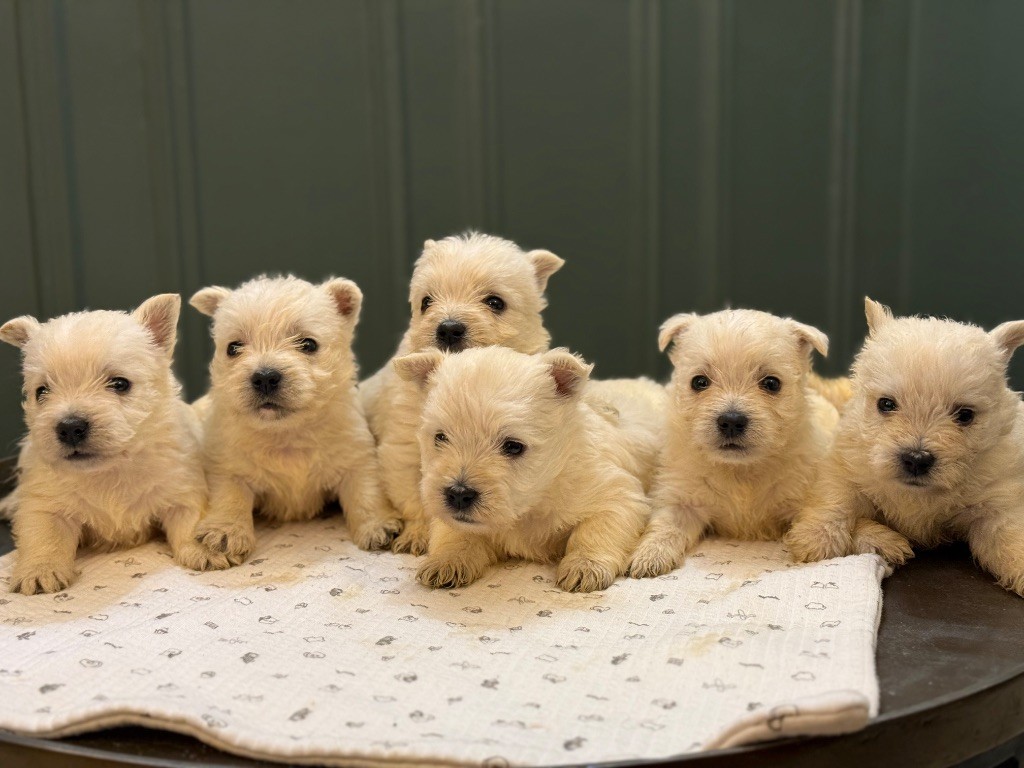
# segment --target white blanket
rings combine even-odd
[[[468,589],[431,591],[415,582],[416,558],[358,551],[350,542],[340,518],[260,529],[258,548],[249,562],[230,571],[198,574],[174,566],[162,541],[126,552],[80,557],[81,578],[65,593],[30,597],[0,593],[0,728],[28,735],[59,736],[121,724],[140,724],[187,733],[227,751],[268,759],[327,764],[407,763],[529,765],[654,758],[793,735],[843,733],[861,728],[878,709],[874,648],[881,603],[882,561],[870,555],[799,566],[789,564],[781,544],[708,541],[675,573],[653,580],[620,580],[602,594],[568,595],[553,585],[553,567],[516,562],[498,566]],[[0,559],[0,588],[9,580],[13,555]]]

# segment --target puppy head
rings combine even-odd
[[[866,298],[869,335],[853,366],[854,401],[848,406],[874,479],[884,485],[926,493],[940,493],[956,487],[970,476],[979,455],[991,448],[1013,427],[1020,398],[1007,387],[1006,367],[1014,350],[1024,342],[1024,321],[1007,322],[989,333],[978,327],[943,319],[920,317],[894,318],[887,307]]]
[[[470,233],[437,241],[428,240],[415,266],[410,287],[411,321],[407,339],[416,351],[431,347],[454,352],[473,347],[501,345],[526,353],[534,353],[547,348],[551,338],[543,326],[541,311],[546,305],[544,294],[549,277],[564,264],[562,259],[545,250],[523,251],[512,242],[483,234]]]
[[[423,507],[427,514],[467,530],[496,531],[512,525],[534,506],[564,465],[579,414],[579,396],[592,368],[567,350],[557,349],[531,356],[500,347],[485,347],[450,356],[431,350],[397,359],[394,365],[404,379],[416,381],[428,391],[418,435],[423,469],[421,491]]]
[[[658,340],[662,351],[671,346],[670,357],[674,365],[673,388],[678,425],[692,443],[713,462],[738,464],[752,462],[786,448],[791,432],[806,415],[805,377],[809,370],[812,349],[825,356],[829,341],[821,331],[796,321],[753,310],[727,310],[704,316],[688,314],[674,316],[663,324]]]
[[[115,311],[80,312],[61,316],[42,324],[30,316],[17,317],[0,327],[0,339],[22,349],[24,408],[31,443],[43,460],[64,470],[85,471],[96,469],[132,452],[133,447],[147,439],[149,422],[156,412],[165,410],[180,391],[170,369],[181,299],[176,293],[151,297],[131,314]]]
[[[204,314],[212,316],[215,351],[211,366],[211,395],[226,409],[258,424],[290,424],[302,417],[313,418],[320,412],[319,407],[339,386],[355,380],[356,368],[351,347],[363,295],[351,280],[334,278],[317,286],[295,277],[272,277],[260,276],[233,290],[220,287],[203,288],[192,297],[191,304]]]

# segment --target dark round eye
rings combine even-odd
[[[772,393],[776,393],[780,391],[782,385],[780,380],[774,376],[766,376],[760,380],[759,385],[765,391]]]
[[[243,345],[242,342],[237,341],[233,341],[228,344],[226,349],[226,353],[228,357],[234,357],[238,355]]]
[[[970,425],[974,421],[975,413],[971,408],[962,407],[955,411],[953,415],[956,423],[962,426]]]
[[[128,392],[132,386],[130,381],[123,377],[112,377],[108,382],[107,387],[115,392],[122,393]]]
[[[506,439],[501,446],[501,451],[505,456],[512,457],[516,457],[522,455],[525,450],[525,445],[515,439]]]
[[[440,431],[435,434],[434,439],[435,445],[438,445],[449,442],[447,436],[444,432],[440,432]]]
[[[880,412],[886,413],[898,410],[898,405],[893,399],[884,397],[878,400],[877,407]]]
[[[316,340],[308,337],[299,340],[298,345],[299,349],[304,353],[311,354],[318,350],[318,344]]]
[[[49,387],[45,386],[39,386],[35,391],[35,398],[37,402],[41,401],[49,392]]]
[[[691,388],[695,391],[702,391],[710,387],[711,383],[710,379],[706,376],[702,375],[697,375],[691,381]]]
[[[506,308],[506,303],[502,298],[496,295],[489,295],[484,299],[484,303],[495,313],[502,313]]]
[[[421,302],[420,309],[421,313],[424,313],[432,305],[433,301],[432,297],[428,296],[424,296]]]

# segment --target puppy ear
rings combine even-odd
[[[809,356],[812,349],[818,352],[822,357],[826,357],[828,353],[829,341],[827,335],[815,327],[790,320],[793,331],[797,338],[802,352]]]
[[[549,251],[541,249],[531,251],[526,254],[533,266],[536,280],[539,292],[544,293],[546,289],[549,278],[563,266],[566,261]]]
[[[179,294],[162,294],[149,298],[133,312],[132,316],[147,329],[158,347],[170,356],[176,340],[176,330],[181,304],[181,298]]]
[[[1008,321],[994,328],[989,334],[1002,354],[1005,361],[1008,362],[1014,351],[1024,343],[1024,321]]]
[[[406,381],[417,383],[421,388],[425,387],[430,377],[444,359],[444,354],[435,347],[422,352],[414,353],[396,358],[391,362],[399,377]]]
[[[864,304],[867,322],[869,331],[869,335],[873,335],[885,325],[894,319],[890,308],[865,296]]]
[[[346,278],[334,278],[325,282],[323,286],[331,296],[340,315],[344,318],[352,320],[353,324],[359,320],[363,295],[356,283]]]
[[[423,251],[430,250],[436,246],[436,241],[432,239],[425,239],[423,246]]]
[[[24,347],[27,343],[32,335],[40,328],[40,324],[33,316],[25,315],[13,319],[4,324],[0,329],[0,340],[17,347]]]
[[[193,307],[203,314],[212,317],[215,313],[219,305],[225,298],[231,294],[231,289],[218,286],[211,286],[199,290],[192,296],[189,303]]]
[[[659,330],[658,343],[660,351],[664,352],[670,344],[677,340],[681,335],[687,331],[694,321],[700,316],[695,313],[684,313],[676,315],[663,322]]]
[[[588,378],[593,368],[593,364],[588,364],[580,357],[563,348],[556,348],[542,354],[541,358],[549,367],[550,374],[555,384],[556,391],[559,396],[568,398],[577,395]]]

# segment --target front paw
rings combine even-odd
[[[45,565],[16,569],[10,587],[11,592],[29,595],[44,593],[53,593],[63,591],[73,582],[77,575],[73,565],[55,568]]]
[[[402,521],[397,516],[381,520],[375,519],[361,525],[352,527],[351,536],[354,543],[361,549],[370,551],[387,549],[392,543],[402,530]]]
[[[435,555],[427,558],[417,572],[417,579],[425,586],[433,588],[443,588],[447,589],[465,586],[477,580],[482,574],[483,568],[472,562],[462,557],[447,558]]]
[[[858,554],[877,554],[892,568],[900,567],[914,557],[913,549],[908,539],[898,532],[880,524],[876,524],[867,530],[858,529],[854,538],[854,551]]]
[[[641,542],[634,554],[628,570],[629,575],[634,578],[652,578],[664,575],[681,566],[683,562],[683,557],[665,545],[654,542]]]
[[[577,555],[569,554],[562,559],[557,570],[556,579],[557,585],[565,591],[574,592],[590,592],[606,589],[614,582],[618,574],[615,570],[602,563]]]
[[[408,553],[418,556],[426,554],[428,550],[429,538],[429,526],[421,520],[406,521],[401,534],[393,541],[392,550],[397,553]]]
[[[783,537],[783,542],[795,562],[813,562],[845,556],[851,553],[853,545],[852,533],[843,524],[813,525],[796,523]]]
[[[246,560],[255,546],[255,537],[251,527],[243,524],[234,524],[226,526],[212,522],[200,521],[196,528],[194,536],[196,543],[213,553],[223,554],[229,566],[238,565]]]
[[[185,568],[197,571],[222,570],[229,568],[239,563],[232,562],[224,552],[215,552],[197,541],[190,541],[174,552],[174,560]]]

